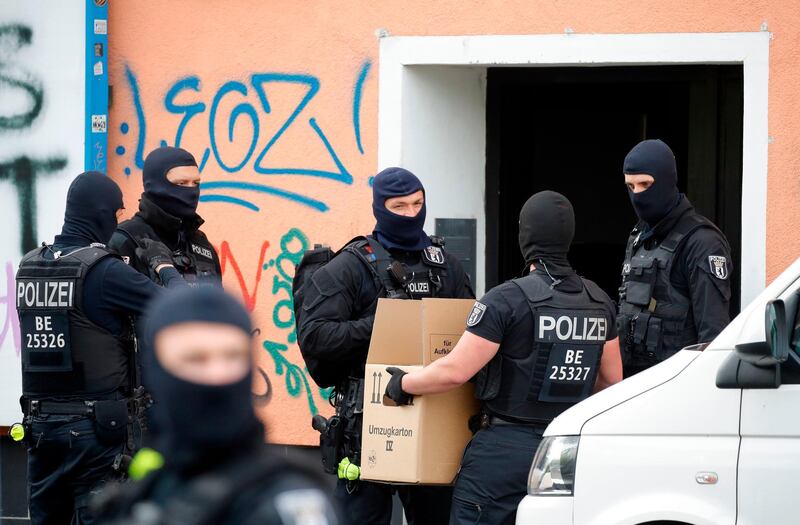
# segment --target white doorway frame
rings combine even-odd
[[[743,64],[742,236],[741,241],[741,306],[745,306],[764,289],[766,282],[766,219],[767,207],[769,50],[770,35],[767,31],[738,33],[587,34],[498,36],[431,36],[385,37],[380,40],[379,95],[379,136],[378,159],[379,168],[404,164],[403,125],[409,125],[410,116],[403,111],[403,88],[411,66],[471,67],[514,66],[528,67],[547,66],[577,67],[700,64]],[[477,264],[485,266],[485,259],[481,253]]]

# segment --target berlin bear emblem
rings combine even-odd
[[[433,246],[427,246],[423,252],[424,256],[430,263],[438,265],[443,265],[445,262],[444,252],[440,247],[431,245]]]
[[[467,327],[473,327],[477,325],[482,319],[487,307],[479,301],[476,301],[468,317],[467,322]]]
[[[711,272],[715,277],[721,280],[724,280],[728,278],[727,258],[723,256],[709,256],[709,264]]]

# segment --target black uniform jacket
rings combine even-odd
[[[127,222],[143,221],[153,229],[161,242],[174,252],[191,253],[190,241],[195,236],[202,236],[205,240],[205,235],[199,229],[204,222],[198,214],[192,220],[182,220],[166,212],[149,200],[146,195],[142,195],[139,205],[139,211],[128,221],[123,222],[120,226],[124,226]],[[125,233],[118,229],[113,235],[109,243],[109,247],[117,252],[132,267],[144,275],[149,275],[149,269],[136,256],[135,251],[137,247],[135,242]],[[221,271],[219,257],[215,250],[209,245],[217,277],[221,281]]]
[[[726,327],[730,320],[731,277],[733,269],[731,256],[727,241],[717,230],[703,227],[693,231],[677,249],[669,283],[680,293],[691,300],[691,309],[698,335],[698,342],[710,342]],[[651,237],[644,241],[644,245],[649,248],[663,241],[684,214],[697,213],[685,195],[676,207],[661,221],[657,224]],[[719,256],[725,257],[727,266],[727,276],[723,279],[715,276],[709,258]],[[645,224],[641,222],[637,227],[641,232],[644,228]]]
[[[304,303],[314,307],[304,311],[298,336],[300,345],[306,354],[354,375],[362,375],[366,360],[378,298],[382,296],[384,290],[378,289],[370,269],[354,253],[344,251],[315,273],[312,278],[316,286],[310,286]],[[458,259],[445,251],[447,267],[446,274],[442,276],[442,288],[436,297],[444,298],[474,298],[474,294],[468,277]],[[390,250],[391,255],[397,260],[411,266],[419,262],[422,252],[408,252],[400,250]],[[324,297],[318,300],[321,293]]]

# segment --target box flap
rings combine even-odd
[[[474,303],[472,299],[455,299],[427,298],[421,300],[423,304],[422,323],[423,329],[422,340],[422,363],[426,365],[448,354],[455,346],[466,327],[466,319]]]
[[[394,365],[417,365],[422,364],[422,356],[420,350],[423,329],[422,316],[423,305],[421,301],[381,298],[378,302],[368,355],[367,363],[390,363]]]

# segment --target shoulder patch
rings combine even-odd
[[[126,265],[130,265],[130,256],[125,255],[121,256],[121,257],[123,261]]]
[[[435,245],[431,245],[426,247],[423,251],[423,255],[425,259],[430,263],[436,265],[445,265],[445,256],[443,251],[441,247]]]
[[[715,277],[721,280],[726,280],[728,277],[728,271],[727,258],[723,256],[712,255],[708,257],[709,261],[709,265],[711,274]]]
[[[473,327],[480,323],[482,319],[487,308],[487,306],[480,302],[476,301],[473,306],[473,308],[470,313],[467,320],[467,327]]]

